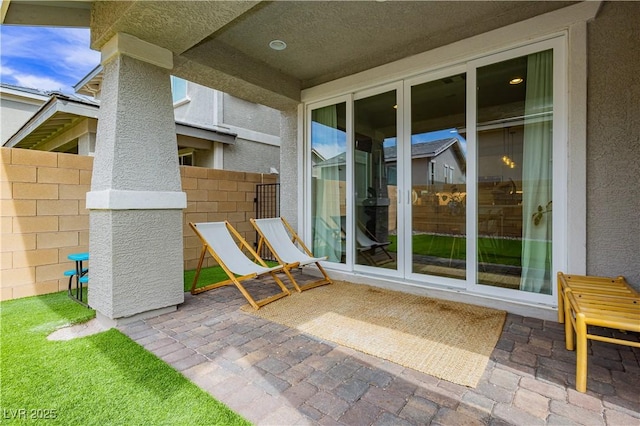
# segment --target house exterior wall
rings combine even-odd
[[[640,180],[640,78],[638,72],[640,68],[640,27],[637,22],[640,15],[640,2],[605,2],[602,7],[597,18],[588,25],[588,76],[587,136],[587,273],[595,275],[624,275],[635,288],[640,290]]]
[[[0,145],[5,143],[15,132],[19,130],[26,121],[39,109],[44,102],[36,103],[32,101],[7,99],[3,96],[0,100],[0,110],[3,112],[0,115]]]
[[[272,145],[242,139],[238,139],[234,145],[226,145],[224,148],[224,170],[231,170],[261,173],[270,173],[270,168],[280,169],[280,160],[279,147]]]
[[[174,114],[176,121],[197,125],[210,127],[215,124],[214,114],[215,96],[215,90],[187,81],[187,95],[188,101],[180,103],[174,107]]]
[[[265,106],[245,101],[234,97],[224,92],[222,97],[223,111],[223,123],[229,125],[248,129],[254,131],[276,136],[280,135],[280,129],[279,125],[280,115],[279,111]]]
[[[223,162],[223,169],[245,172],[269,173],[271,168],[279,169],[279,146],[275,141],[279,138],[280,128],[280,116],[279,111],[265,106],[249,102],[192,82],[187,81],[187,96],[188,100],[177,103],[174,107],[176,121],[207,127],[218,126],[238,134],[235,145],[224,145]],[[200,149],[195,155],[195,165],[213,168],[214,151]]]
[[[64,271],[73,268],[73,263],[67,259],[68,254],[89,251],[89,214],[85,207],[86,194],[90,189],[94,157],[70,154],[7,148],[1,148],[0,177],[1,190],[0,219],[1,236],[0,251],[0,300],[5,300],[66,290],[69,280],[62,276]],[[249,221],[255,214],[254,202],[256,183],[275,183],[275,176],[182,166],[180,170],[182,189],[187,195],[187,208],[182,211],[184,259],[184,269],[196,269],[202,246],[187,224],[191,221],[197,222],[229,220],[250,244],[255,242],[255,233]],[[214,265],[211,257],[207,255],[206,266]]]

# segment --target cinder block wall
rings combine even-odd
[[[0,193],[0,300],[4,300],[48,293],[66,289],[69,281],[62,276],[65,270],[73,268],[73,263],[67,259],[68,254],[89,250],[89,216],[85,206],[86,193],[90,190],[93,158],[71,154],[53,153],[20,149],[1,148]],[[189,227],[188,222],[229,220],[249,242],[254,242],[256,236],[248,220],[253,216],[256,183],[275,183],[275,176],[191,167],[181,167],[183,189],[187,194],[188,207],[184,211],[184,269],[195,269],[200,253],[200,242]],[[207,267],[214,264],[207,254]]]
[[[200,241],[189,226],[188,222],[208,222],[228,220],[237,231],[251,244],[255,243],[255,231],[248,219],[255,217],[255,208],[254,201],[257,183],[275,183],[277,179],[273,175],[210,169],[194,167],[181,167],[182,187],[187,195],[187,207],[183,214],[184,258],[185,270],[196,269],[202,246]],[[216,264],[207,253],[205,266],[211,266]]]

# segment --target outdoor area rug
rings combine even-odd
[[[334,284],[316,288],[302,293],[296,293],[267,305],[256,311],[248,305],[242,306],[244,311],[271,321],[282,324],[309,334],[464,386],[475,387],[483,374],[493,349],[499,338],[506,316],[506,312],[477,306],[440,300],[358,284],[335,282]]]

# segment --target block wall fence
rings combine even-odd
[[[0,300],[5,300],[66,290],[69,282],[63,275],[64,270],[72,269],[74,264],[66,258],[71,253],[89,251],[89,213],[85,206],[86,193],[90,191],[93,157],[2,147],[0,151],[1,156],[0,187]],[[183,191],[187,194],[187,207],[183,212],[184,269],[196,269],[201,247],[200,242],[188,225],[189,222],[228,221],[252,244],[255,240],[255,233],[249,221],[255,214],[254,200],[257,183],[276,183],[276,177],[272,175],[180,166]],[[208,254],[206,267],[215,264]]]

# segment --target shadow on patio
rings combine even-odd
[[[239,309],[247,302],[234,287],[225,287],[187,298],[176,312],[122,326],[122,331],[181,372],[188,378],[255,424],[344,424],[348,425],[475,424],[599,424],[624,425],[640,423],[640,398],[638,394],[640,379],[640,349],[590,341],[587,394],[575,392],[575,353],[565,350],[563,324],[508,314],[503,331],[477,388],[465,387],[320,339],[246,313]],[[262,289],[259,282],[247,283],[248,289],[258,295]],[[625,338],[639,339],[637,335],[629,335]]]

